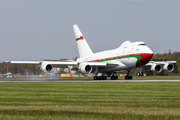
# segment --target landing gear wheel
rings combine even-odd
[[[107,76],[105,76],[101,75],[103,76],[95,76],[94,75],[93,80],[107,80]]]
[[[111,78],[110,76],[111,80],[117,80],[118,78],[117,73],[115,72],[113,72]]]
[[[138,76],[144,76],[143,72],[139,73],[141,72],[138,72]]]
[[[125,76],[125,78],[126,80],[131,79],[132,79],[132,76]]]
[[[109,77],[112,79],[110,80],[114,80],[114,76]]]
[[[111,80],[117,80],[118,78],[118,76],[111,76]]]
[[[140,75],[139,71],[137,75],[140,76]]]

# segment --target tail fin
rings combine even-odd
[[[77,25],[73,25],[74,30],[75,34],[75,36],[76,40],[79,53],[80,58],[86,57],[93,54],[93,53],[86,41],[82,34]]]

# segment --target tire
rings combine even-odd
[[[138,73],[138,74],[136,75],[141,76],[139,72]]]
[[[100,80],[104,80],[104,76],[100,76]]]
[[[128,80],[132,79],[132,76],[125,76],[125,79]]]

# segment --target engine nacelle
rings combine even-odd
[[[41,70],[44,72],[51,72],[51,71],[53,67],[51,64],[47,64],[45,63],[41,65]]]
[[[150,71],[154,72],[159,73],[162,71],[162,67],[159,65],[157,65],[155,64],[151,66]]]
[[[80,64],[79,66],[79,70],[83,73],[90,73],[92,70],[92,66],[85,64]]]
[[[163,70],[168,72],[172,72],[174,70],[174,66],[171,64],[166,64],[163,66]]]

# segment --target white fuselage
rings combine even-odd
[[[116,49],[99,52],[84,58],[80,58],[76,61],[81,62],[106,62],[110,64],[118,64],[118,66],[114,67],[113,66],[105,69],[104,71],[114,71],[127,69],[131,69],[137,67],[142,66],[150,61],[153,55],[153,53],[151,49],[143,42],[134,42],[124,41],[126,42],[122,43],[120,47],[116,48]]]

